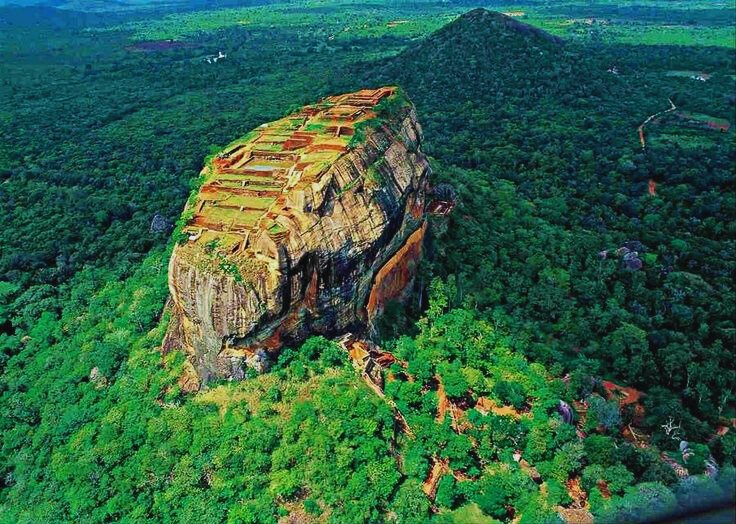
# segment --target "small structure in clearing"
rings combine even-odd
[[[687,70],[675,70],[666,72],[666,76],[673,77],[687,78],[698,81],[705,82],[711,79],[711,74],[703,72]]]
[[[227,54],[222,53],[222,51],[218,51],[218,55],[208,55],[202,60],[209,64],[218,62],[219,61],[227,57]]]
[[[431,215],[445,216],[449,215],[455,206],[455,202],[441,201],[433,201],[428,205],[427,209],[427,213]]]

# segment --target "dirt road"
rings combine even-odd
[[[668,113],[677,109],[675,105],[669,97],[668,101],[670,105],[670,108],[656,113],[649,116],[638,128],[639,137],[642,149],[646,149],[646,141],[644,131],[645,126],[654,119],[664,114]]]

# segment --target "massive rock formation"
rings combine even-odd
[[[420,148],[421,132],[412,104],[395,88],[381,88],[327,98],[280,120],[259,127],[207,162],[203,172],[203,185],[184,210],[186,225],[181,231],[168,268],[172,319],[164,344],[164,351],[181,348],[188,354],[190,374],[188,386],[191,390],[213,378],[242,378],[245,364],[263,371],[283,343],[296,343],[312,333],[331,335],[348,330],[368,329],[387,301],[401,298],[412,280],[414,268],[421,254],[424,231],[424,203],[429,165]]]

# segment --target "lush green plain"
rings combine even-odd
[[[388,3],[377,0],[365,2],[348,1],[332,2],[311,0],[280,5],[241,7],[170,14],[160,19],[149,19],[123,24],[113,28],[134,30],[134,38],[142,40],[182,39],[204,32],[238,26],[257,28],[288,27],[299,32],[317,32],[326,35],[330,40],[385,37],[416,38],[429,34],[476,4],[472,2],[443,2],[425,1],[406,3]],[[603,41],[636,44],[734,47],[736,43],[736,28],[733,23],[733,9],[725,5],[713,7],[694,2],[666,3],[649,1],[645,4],[609,1],[583,6],[576,2],[529,2],[516,3],[486,2],[488,6],[497,11],[507,13],[521,21],[541,28],[553,34],[583,41]]]
[[[647,126],[648,148],[642,152],[635,128],[649,115],[666,108],[668,96],[682,110],[734,121],[734,47],[622,45],[625,38],[648,38],[643,28],[675,24],[704,43],[723,44],[733,12],[701,2],[649,2],[650,10],[622,9],[636,3],[608,2],[573,9],[556,1],[503,8],[530,12],[527,19],[571,39],[564,44],[520,26],[500,24],[476,14],[424,38],[467,8],[451,4],[293,4],[218,11],[112,13],[83,17],[63,11],[44,11],[5,9],[0,16],[14,21],[0,32],[0,133],[0,211],[5,233],[0,240],[0,520],[7,522],[195,521],[272,522],[291,513],[319,522],[494,522],[520,514],[523,522],[557,522],[556,504],[570,505],[565,482],[578,478],[598,519],[624,523],[733,492],[734,432],[710,440],[715,428],[734,416],[734,248],[733,135],[662,119]],[[176,353],[163,365],[157,349],[162,337],[169,235],[206,155],[255,127],[321,96],[384,83],[401,85],[415,102],[434,167],[433,183],[451,183],[458,195],[458,206],[448,222],[437,225],[411,307],[393,306],[382,326],[382,343],[407,361],[416,381],[400,380],[386,388],[418,435],[413,441],[395,430],[390,409],[366,388],[333,344],[318,337],[284,353],[274,372],[192,396],[181,395],[175,382],[182,356]],[[534,415],[529,421],[468,411],[474,428],[461,435],[436,417],[433,375],[440,375],[451,397],[484,395]],[[649,435],[650,448],[638,449],[621,436],[632,416],[601,400],[600,379],[611,379],[646,390],[644,420],[638,430]],[[702,473],[711,454],[721,469],[716,479],[697,476],[680,482],[658,454],[664,450],[683,464],[677,445],[682,437],[692,443],[691,473]],[[475,480],[442,479],[433,511],[420,488],[434,455]],[[559,401],[588,401],[590,413],[582,440],[557,412]],[[563,26],[564,19],[612,16],[621,21],[588,31],[586,25]],[[632,271],[615,252],[626,243],[637,248],[643,267]],[[537,468],[545,484],[540,488],[512,459],[516,449]],[[140,51],[137,42],[180,37],[180,45]],[[709,82],[668,76],[673,69],[713,73]],[[202,60],[220,50],[229,56],[214,65]],[[679,424],[675,439],[662,428],[670,421]],[[164,223],[150,227],[156,213]]]

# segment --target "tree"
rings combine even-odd
[[[590,492],[593,488],[598,487],[600,483],[604,483],[611,494],[620,495],[634,482],[634,476],[621,464],[609,467],[597,464],[593,464],[584,469],[582,475],[582,486],[585,491]]]
[[[448,397],[456,399],[467,395],[468,383],[457,360],[451,363],[443,362],[438,365],[437,369]]]
[[[606,466],[612,465],[618,460],[615,456],[615,444],[612,438],[604,435],[590,435],[583,440],[585,456],[589,464],[598,464]]]
[[[426,522],[429,509],[429,502],[422,491],[420,482],[412,479],[408,479],[401,484],[392,504],[390,508],[396,515],[397,522],[412,524],[414,523],[419,524]]]
[[[631,488],[624,497],[613,503],[611,507],[603,512],[600,517],[603,522],[620,523],[627,523],[651,519],[664,514],[676,508],[677,500],[673,493],[662,484],[654,482],[647,482]]]
[[[459,497],[456,488],[456,480],[450,475],[446,475],[441,478],[439,483],[435,499],[436,503],[443,507],[451,509],[455,507]]]
[[[603,346],[606,353],[611,357],[615,371],[626,378],[629,383],[636,384],[641,384],[652,378],[652,371],[656,368],[656,364],[649,348],[646,332],[633,324],[624,323],[603,340]]]
[[[588,431],[594,430],[600,425],[606,430],[610,430],[619,426],[621,423],[620,409],[618,404],[615,400],[607,401],[598,395],[595,394],[588,397],[588,410],[586,416],[586,421],[585,426]]]

